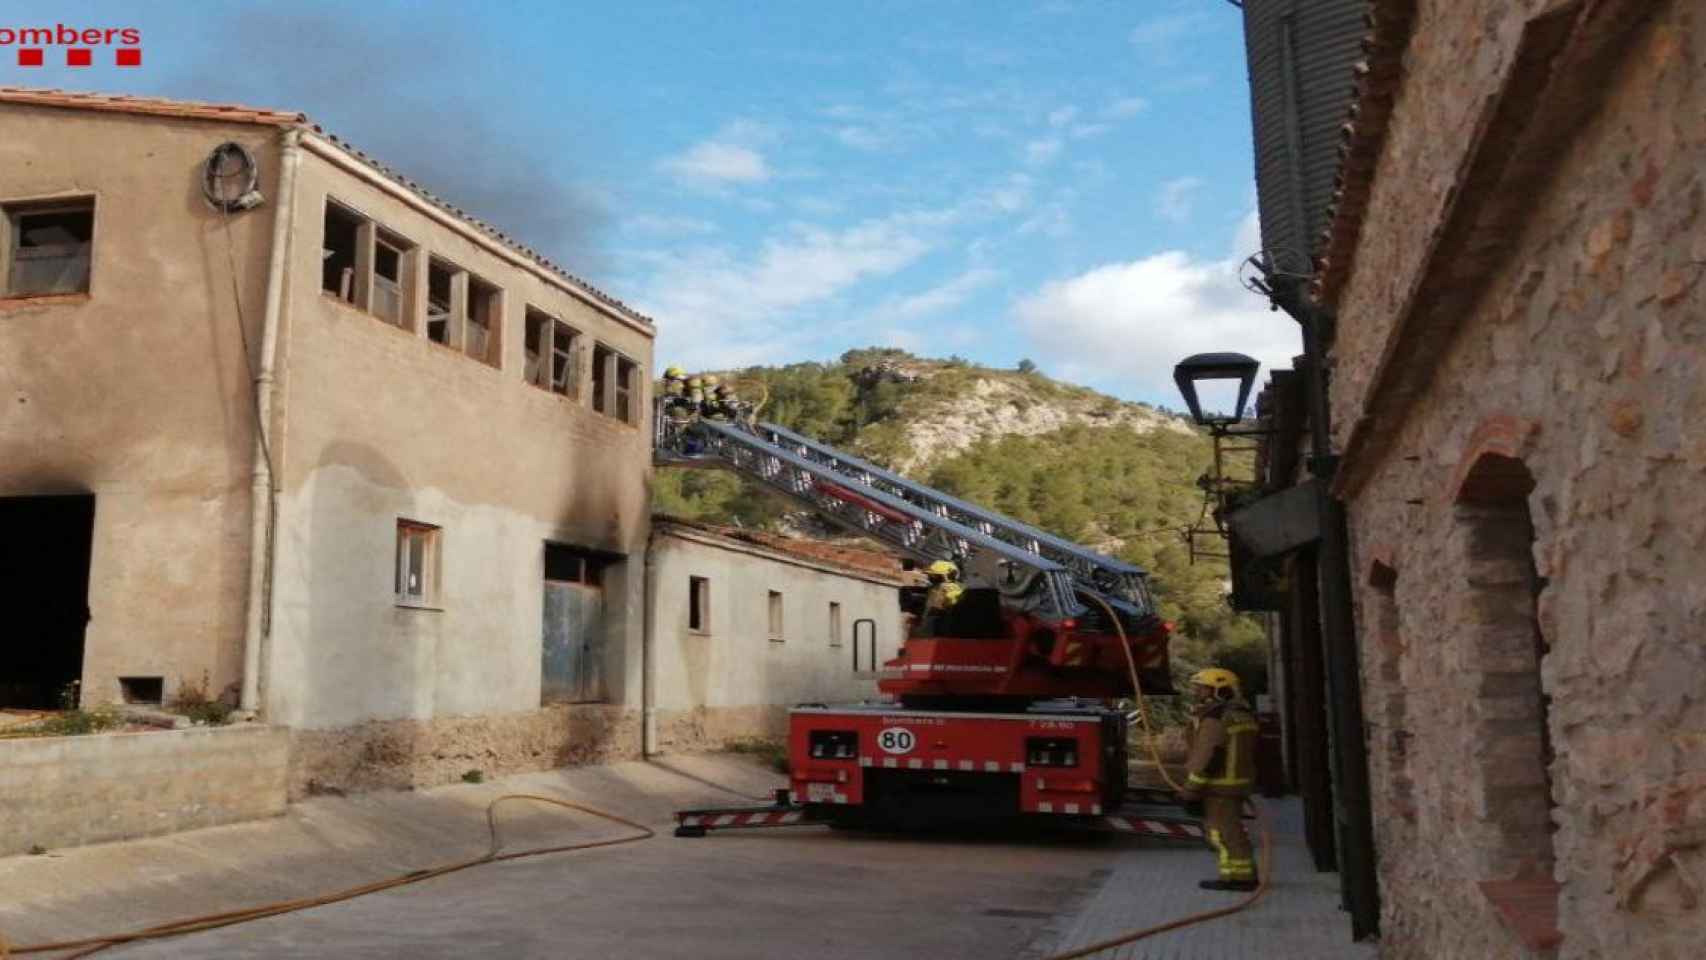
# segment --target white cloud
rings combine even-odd
[[[1065,127],[1072,122],[1079,112],[1076,107],[1069,106],[1056,109],[1048,114],[1047,121],[1048,125],[1053,128]]]
[[[1042,165],[1051,162],[1060,152],[1062,144],[1058,138],[1048,138],[1031,141],[1025,145],[1025,162],[1035,165]]]
[[[943,283],[917,294],[902,299],[885,309],[879,309],[878,313],[885,314],[900,320],[911,320],[948,310],[962,303],[977,291],[995,282],[1001,276],[998,271],[985,267],[974,267]]]
[[[1075,139],[1084,139],[1096,137],[1109,132],[1112,128],[1112,124],[1102,123],[1085,123],[1073,125],[1069,134]]]
[[[1175,362],[1193,353],[1228,350],[1246,353],[1260,360],[1267,369],[1286,367],[1301,348],[1296,325],[1284,315],[1270,312],[1265,301],[1242,288],[1237,279],[1238,255],[1224,260],[1203,260],[1174,249],[1132,261],[1106,264],[1067,279],[1050,283],[1016,303],[1012,315],[1038,359],[1061,371],[1074,371],[1079,378],[1109,384],[1121,394],[1177,405],[1170,373]],[[1238,230],[1243,243],[1251,217]]]
[[[836,130],[834,135],[842,144],[855,149],[872,152],[879,151],[887,147],[890,142],[888,137],[869,127],[863,126],[844,126]]]
[[[729,366],[771,361],[800,351],[823,332],[808,311],[831,301],[863,281],[896,273],[939,245],[941,230],[963,215],[959,209],[907,211],[835,231],[811,224],[794,224],[765,242],[752,256],[741,258],[723,249],[703,249],[686,254],[660,253],[651,257],[657,268],[646,295],[636,300],[641,309],[660,320],[660,357],[666,353],[697,366]]]
[[[1149,103],[1145,98],[1133,96],[1117,99],[1106,106],[1102,112],[1103,116],[1114,119],[1125,119],[1131,117],[1148,109]]]
[[[708,220],[685,217],[675,217],[647,214],[640,214],[627,218],[623,223],[623,228],[630,232],[674,236],[704,235],[717,232],[719,228],[716,224]]]
[[[1051,239],[1060,239],[1072,234],[1072,223],[1064,205],[1058,202],[1052,202],[1045,205],[1015,229],[1015,234],[1021,236],[1033,234],[1040,234]]]
[[[1204,184],[1200,178],[1187,176],[1164,182],[1157,196],[1157,214],[1167,220],[1181,224],[1190,220],[1193,211],[1194,195]]]
[[[1199,12],[1188,12],[1155,17],[1138,24],[1129,36],[1130,42],[1145,58],[1155,63],[1165,63],[1173,61],[1177,57],[1179,41],[1195,31],[1205,27],[1205,17]]]
[[[659,168],[685,181],[705,186],[761,182],[772,178],[773,172],[758,147],[776,140],[775,129],[756,121],[741,119],[726,124],[715,136],[692,146],[682,153],[659,162]]]

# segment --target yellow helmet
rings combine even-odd
[[[702,379],[703,383],[706,387],[715,387],[719,382],[718,377],[712,374],[705,374]]]
[[[1192,675],[1189,682],[1193,685],[1209,688],[1217,698],[1221,699],[1242,697],[1240,680],[1235,673],[1223,668],[1206,668]]]
[[[664,372],[664,377],[670,379],[686,379],[686,372],[678,366],[670,365]]]
[[[926,569],[926,573],[932,576],[939,576],[950,579],[957,578],[958,574],[958,567],[950,561],[940,560],[932,563]]]

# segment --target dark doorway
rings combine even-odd
[[[0,610],[8,621],[0,634],[0,707],[51,709],[76,706],[84,655],[84,634],[89,619],[88,596],[94,497],[85,496],[0,497]]]

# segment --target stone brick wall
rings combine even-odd
[[[35,846],[54,848],[161,834],[277,815],[285,811],[288,734],[280,727],[244,726],[0,741],[0,857],[23,853]]]
[[[1585,121],[1554,156],[1548,177],[1523,188],[1521,215],[1498,245],[1428,269],[1436,284],[1477,268],[1491,273],[1440,351],[1431,379],[1384,426],[1392,437],[1348,494],[1383,902],[1383,953],[1393,957],[1531,956],[1498,918],[1476,881],[1511,878],[1525,863],[1549,870],[1560,886],[1561,957],[1692,956],[1706,934],[1706,908],[1694,907],[1684,871],[1706,878],[1706,654],[1700,640],[1706,616],[1706,334],[1706,228],[1700,218],[1706,185],[1706,36],[1698,3],[1666,0],[1622,6],[1645,16],[1578,111]],[[1471,144],[1468,136],[1529,19],[1544,9],[1585,10],[1562,3],[1422,0],[1356,258],[1339,302],[1334,386],[1335,426],[1341,444],[1382,390],[1375,373],[1384,355],[1402,359],[1417,346],[1395,337]]]

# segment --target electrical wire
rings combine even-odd
[[[656,836],[654,831],[644,825],[610,813],[555,798],[529,794],[508,794],[492,800],[485,811],[491,846],[482,856],[424,869],[314,897],[280,901],[253,907],[182,919],[125,933],[11,947],[0,934],[0,960],[22,955],[71,950],[58,960],[70,960],[89,956],[116,945],[194,933],[314,908],[416,883],[486,864],[635,842]],[[562,807],[633,828],[636,832],[627,836],[504,853],[496,816],[497,805],[512,800],[528,800]]]

